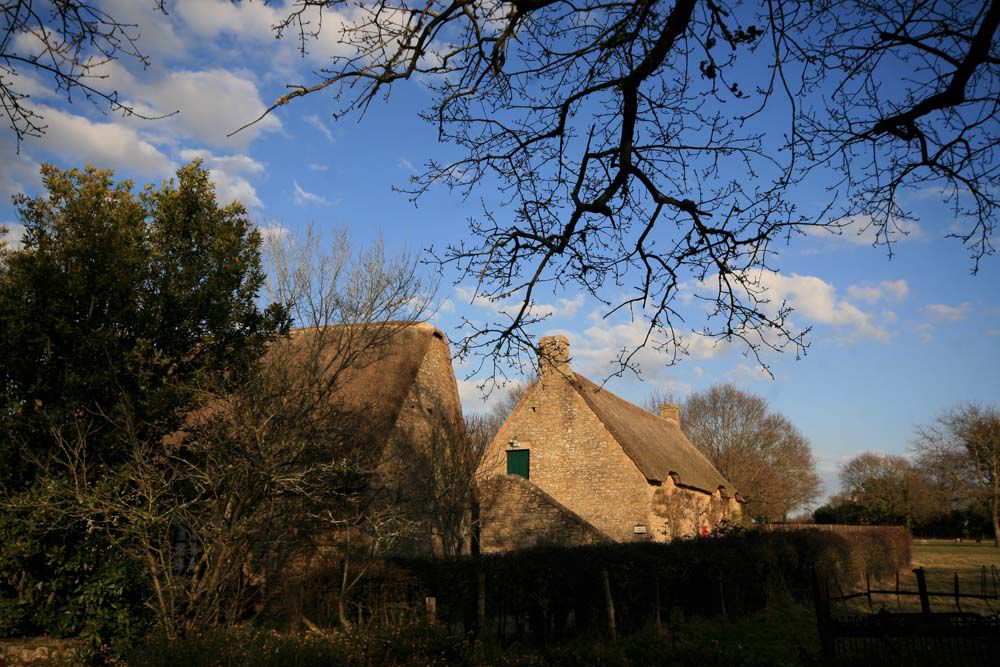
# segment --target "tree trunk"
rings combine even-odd
[[[340,592],[338,596],[337,605],[338,621],[342,629],[347,630],[352,629],[352,623],[347,614],[346,602],[349,562],[349,557],[345,555],[343,566],[342,578]]]
[[[601,573],[601,577],[602,589],[605,607],[606,625],[608,639],[612,642],[616,640],[616,632],[615,613],[613,599],[611,592],[608,572],[606,568],[602,568]]]
[[[991,505],[992,513],[992,519],[994,534],[994,547],[1000,547],[1000,494],[994,492]]]

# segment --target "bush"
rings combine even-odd
[[[667,633],[641,632],[610,644],[596,639],[536,644],[522,642],[505,645],[494,642],[483,643],[450,635],[443,627],[423,625],[367,633],[291,636],[245,627],[167,642],[152,642],[128,654],[126,662],[134,667],[200,666],[277,667],[362,667],[392,665],[399,667],[433,665],[464,667],[577,667],[581,665],[608,667],[651,667],[694,663],[704,667],[755,667],[791,665],[812,664],[818,647],[812,610],[802,607],[788,607],[776,613],[752,616],[735,623],[722,624],[698,618]]]
[[[0,637],[21,637],[39,635],[80,638],[95,646],[104,646],[116,651],[143,636],[149,628],[150,616],[144,603],[148,595],[139,566],[118,556],[115,547],[100,535],[88,534],[84,525],[63,526],[60,531],[52,531],[45,513],[0,512]]]
[[[811,602],[815,570],[822,577],[837,577],[842,584],[864,581],[866,573],[876,578],[888,576],[909,565],[911,540],[906,530],[878,529],[852,533],[815,530],[735,532],[725,536],[677,541],[667,544],[648,543],[602,544],[571,548],[551,547],[452,560],[397,560],[391,569],[397,593],[407,596],[390,600],[394,609],[412,609],[410,620],[419,616],[424,596],[435,596],[441,622],[468,632],[475,628],[479,574],[485,579],[486,636],[519,637],[547,640],[603,631],[605,614],[601,571],[608,571],[619,634],[637,633],[652,622],[659,607],[661,617],[676,611],[684,615],[725,615],[739,618],[787,601]],[[368,619],[384,618],[386,584],[373,580],[359,587],[351,601]],[[407,591],[397,587],[400,581],[410,581]],[[311,594],[323,595],[319,588]]]

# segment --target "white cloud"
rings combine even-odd
[[[901,279],[893,281],[883,281],[877,284],[852,285],[848,287],[847,293],[850,298],[869,303],[875,303],[879,301],[903,301],[909,293],[909,287],[906,280]]]
[[[279,240],[288,236],[292,232],[286,227],[276,223],[272,223],[267,225],[258,227],[258,230],[263,240],[267,241],[272,240]]]
[[[527,384],[524,380],[513,380],[501,385],[492,385],[487,382],[481,387],[479,381],[466,379],[457,380],[459,394],[464,412],[477,413],[487,413],[513,388]],[[484,396],[484,388],[489,392]]]
[[[24,231],[24,226],[14,222],[4,221],[0,223],[0,228],[7,228],[7,234],[0,234],[0,248],[6,244],[8,249],[20,249],[22,246],[22,238]]]
[[[255,189],[247,179],[246,175],[258,175],[264,171],[264,165],[246,155],[216,155],[206,149],[185,149],[180,152],[180,158],[186,162],[201,159],[215,185],[218,200],[225,204],[235,201],[239,201],[248,207],[263,207]]]
[[[417,174],[419,172],[412,163],[406,158],[399,158],[398,163],[400,168],[413,174]]]
[[[759,365],[754,365],[742,363],[725,374],[725,378],[729,381],[738,384],[748,384],[766,382],[772,381],[773,379],[766,369]]]
[[[319,195],[304,190],[297,182],[297,180],[293,180],[293,203],[298,206],[315,205],[328,205],[330,202],[325,198]]]
[[[809,234],[821,238],[848,243],[854,245],[869,246],[874,245],[877,241],[884,243],[887,235],[890,242],[895,243],[903,241],[920,239],[925,236],[923,229],[918,223],[908,220],[892,219],[886,228],[885,233],[879,234],[879,226],[872,215],[855,215],[835,221],[834,225],[840,225],[840,229],[828,227],[817,227],[809,229]]]
[[[132,0],[102,0],[101,7],[123,24],[129,24],[128,32],[140,35],[139,46],[142,53],[151,57],[155,60],[166,58],[177,58],[185,56],[189,51],[188,46],[175,30],[173,24],[167,16],[156,8],[156,3]]]
[[[1000,329],[991,329],[986,332],[986,335],[991,337],[1000,336]]]
[[[931,341],[933,337],[933,325],[926,323],[922,323],[915,328],[915,332],[922,343],[927,343]]]
[[[513,300],[492,300],[485,296],[476,293],[471,289],[460,285],[455,287],[455,293],[458,299],[471,305],[492,311],[493,313],[509,317],[513,317],[521,306],[520,302]],[[534,317],[561,317],[570,318],[574,317],[585,302],[585,295],[581,293],[572,299],[558,298],[555,304],[545,303],[534,303],[529,310],[529,314]]]
[[[964,302],[956,306],[952,306],[945,304],[930,304],[925,307],[925,311],[933,317],[941,321],[959,321],[965,319],[968,315],[972,306],[972,302]]]
[[[281,129],[281,123],[276,115],[268,115],[256,124],[231,137],[225,136],[245,122],[259,116],[266,108],[255,83],[247,76],[221,68],[202,70],[176,70],[159,77],[147,76],[137,79],[118,65],[108,65],[108,73],[112,81],[139,111],[148,116],[170,114],[177,111],[176,115],[155,121],[131,120],[132,125],[140,124],[143,130],[193,139],[211,146],[224,146],[242,149],[264,133]]]
[[[121,123],[93,122],[83,117],[47,107],[41,107],[47,126],[46,132],[40,141],[44,147],[57,153],[64,162],[89,163],[101,166],[125,167],[145,177],[166,177],[173,173],[175,166],[171,159],[143,137],[133,128]]]
[[[886,341],[891,337],[887,330],[874,324],[872,316],[846,300],[838,297],[834,286],[815,276],[801,275],[793,273],[788,276],[766,270],[759,275],[760,285],[765,288],[773,306],[785,301],[793,310],[793,318],[804,318],[810,322],[840,327],[851,331],[850,339],[871,339]]]
[[[300,9],[298,0],[287,0],[278,7],[278,3],[249,2],[233,3],[229,0],[178,0],[175,10],[191,31],[203,38],[216,40],[221,36],[227,36],[245,45],[257,46],[264,44],[273,49],[277,58],[287,60],[292,57],[297,57],[300,45],[298,30],[293,27],[286,31],[280,45],[276,45],[274,27],[292,11]],[[360,10],[352,8],[346,12],[334,10],[323,6],[306,7],[303,16],[307,33],[319,26],[323,27],[316,36],[307,34],[305,40],[306,58],[313,63],[321,63],[336,55],[350,55],[354,53],[354,48],[341,43],[341,30],[350,18]]]
[[[667,371],[677,359],[687,356],[695,359],[706,360],[721,356],[731,349],[731,344],[724,341],[718,341],[696,332],[678,332],[676,346],[669,336],[669,331],[655,330],[647,337],[648,323],[639,319],[613,325],[605,324],[590,326],[581,332],[562,330],[545,332],[549,334],[562,333],[570,339],[573,365],[579,372],[597,379],[602,379],[620,370],[620,354],[637,350],[628,363],[638,370],[646,380],[660,384],[676,382],[667,375]]]
[[[0,133],[0,154],[7,155],[6,159],[0,160],[0,198],[5,202],[9,202],[12,195],[21,193],[30,194],[36,191],[41,186],[40,164],[23,149],[20,154],[17,153],[15,143],[9,131],[5,130]]]
[[[314,114],[305,115],[304,117],[305,122],[317,129],[325,138],[331,142],[335,141],[333,133],[320,117]]]
[[[323,172],[327,171],[329,167],[325,165],[317,163],[309,163],[307,166],[310,171],[319,172]]]
[[[557,306],[555,313],[560,316],[565,317],[574,317],[582,306],[586,297],[582,293],[571,299],[558,298],[558,308]]]

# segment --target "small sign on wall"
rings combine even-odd
[[[646,525],[634,525],[633,530],[633,534],[647,534],[647,529]]]

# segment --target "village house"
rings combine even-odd
[[[582,544],[603,541],[666,541],[678,537],[708,534],[739,516],[739,497],[734,488],[681,431],[678,405],[664,405],[659,417],[621,398],[571,369],[569,339],[553,335],[540,341],[540,375],[489,444],[477,471],[480,488],[481,545],[484,552],[502,551],[542,544]]]

